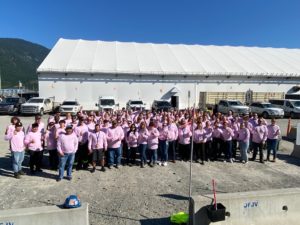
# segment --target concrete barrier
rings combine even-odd
[[[192,224],[197,225],[208,225],[208,224],[225,225],[296,225],[300,224],[300,188],[292,188],[290,189],[283,189],[249,192],[234,193],[222,194],[217,194],[217,202],[223,204],[226,208],[226,216],[225,221],[216,222],[212,223],[208,217],[206,206],[211,204],[213,200],[213,195],[201,196],[192,196],[191,210],[193,213],[191,216]]]
[[[0,225],[66,225],[70,224],[75,225],[89,225],[88,208],[88,204],[84,203],[80,208],[68,209],[64,209],[57,206],[48,206],[32,208],[16,209],[4,210],[0,210]]]
[[[291,156],[298,158],[300,158],[300,145],[296,145],[296,143],[294,143],[294,148],[292,154],[291,152]]]

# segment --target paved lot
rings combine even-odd
[[[13,179],[10,169],[10,161],[7,142],[3,141],[3,133],[9,120],[9,116],[0,116],[0,131],[2,135],[0,141],[0,209],[17,208],[39,206],[63,203],[65,197],[71,194],[79,194],[82,201],[90,203],[90,218],[91,224],[134,224],[151,225],[168,224],[168,218],[171,214],[182,210],[187,211],[187,206],[189,164],[184,162],[178,162],[165,167],[146,168],[142,169],[138,167],[122,167],[118,170],[113,169],[104,173],[99,171],[93,174],[87,171],[74,172],[74,178],[71,182],[64,180],[58,184],[55,180],[57,173],[46,169],[38,176],[25,176],[20,180]],[[265,190],[275,188],[300,187],[300,160],[288,156],[294,146],[291,142],[281,141],[279,159],[277,163],[267,163],[263,165],[257,162],[250,162],[245,165],[238,163],[231,164],[220,162],[211,162],[203,166],[199,164],[193,164],[193,186],[192,190],[194,195],[211,193],[211,178],[216,179],[218,192],[236,192],[252,190]],[[283,119],[278,122],[284,135],[286,131],[287,120]],[[33,117],[22,117],[21,119],[25,126],[33,121]],[[25,171],[28,171],[27,165],[28,159],[26,157]],[[293,120],[291,124],[296,124],[300,120]],[[43,116],[45,121],[47,116]]]

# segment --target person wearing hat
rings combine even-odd
[[[107,150],[107,141],[105,133],[100,130],[100,125],[96,123],[94,132],[90,133],[90,134],[88,138],[88,149],[90,154],[92,154],[92,163],[93,169],[92,167],[91,173],[94,173],[96,169],[96,165],[98,161],[99,162],[101,166],[101,171],[105,172],[104,163],[104,152],[108,151]]]
[[[12,162],[12,166],[14,173],[14,177],[18,179],[20,178],[20,175],[24,175],[25,174],[22,170],[22,165],[24,158],[24,148],[25,150],[24,139],[25,135],[23,129],[22,123],[18,121],[15,125],[15,128],[13,132],[8,132],[5,136],[5,140],[8,140],[10,143],[10,147]]]
[[[122,152],[121,143],[124,137],[124,133],[121,127],[117,125],[117,121],[115,120],[112,121],[112,126],[108,129],[107,133],[108,151],[109,158],[108,159],[108,168],[110,169],[112,165],[116,164],[115,165],[115,167],[118,168],[121,163]]]
[[[57,145],[56,134],[56,130],[55,123],[56,122],[52,121],[48,123],[47,129],[45,135],[45,139],[47,146],[48,147],[46,147],[49,153],[49,162],[51,170],[57,170],[58,166],[58,161],[57,148],[56,143]]]
[[[78,139],[74,132],[73,133],[73,129],[71,125],[66,126],[66,134],[62,133],[58,138],[57,143],[57,149],[59,156],[59,175],[57,179],[57,183],[63,179],[65,167],[67,164],[67,178],[68,180],[72,180],[72,169],[75,157],[75,154],[78,148]]]
[[[31,130],[25,137],[24,143],[26,144],[29,151],[30,159],[29,165],[30,163],[30,171],[33,176],[36,172],[42,172],[41,168],[43,151],[42,142],[43,141],[42,136],[40,131],[39,133],[39,124],[37,123],[33,123],[31,126]]]
[[[187,125],[187,121],[184,118],[180,121],[180,125],[178,129],[178,136],[179,152],[181,159],[182,160],[186,161],[189,160],[190,154],[190,139],[192,135],[191,129],[189,125]]]

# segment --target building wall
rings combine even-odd
[[[97,103],[99,96],[114,96],[121,107],[125,107],[127,101],[131,99],[140,99],[146,102],[148,109],[154,100],[163,99],[170,100],[171,96],[175,94],[179,97],[179,107],[184,108],[193,106],[194,104],[198,105],[199,97],[199,92],[237,92],[246,91],[250,89],[256,92],[286,92],[295,85],[299,84],[300,78],[289,79],[281,78],[270,78],[268,79],[259,77],[255,78],[222,76],[214,77],[185,76],[171,75],[166,76],[156,75],[131,75],[99,74],[95,75],[87,74],[48,74],[44,73],[39,75],[39,90],[40,96],[46,97],[55,96],[56,102],[61,102],[66,99],[77,99],[87,110],[96,109],[95,104]],[[175,87],[180,91],[177,93],[172,93],[171,91]]]

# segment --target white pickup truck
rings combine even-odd
[[[99,97],[98,103],[95,105],[98,106],[99,111],[113,111],[117,109],[118,106],[119,108],[119,104],[116,104],[115,99],[114,97],[110,96],[103,96]]]
[[[38,114],[42,115],[45,113],[49,113],[55,110],[55,109],[58,105],[58,104],[54,102],[54,98],[52,97],[48,98],[38,97],[35,97],[31,98],[25,103],[21,105],[21,111],[20,109],[21,114]]]

